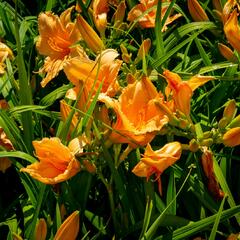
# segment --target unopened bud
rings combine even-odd
[[[84,161],[83,159],[83,164],[86,169],[88,172],[94,174],[92,173],[96,173],[96,168],[95,164],[90,162],[90,161],[85,159]]]
[[[227,127],[230,128],[240,127],[240,115],[239,115],[233,119],[229,124]]]
[[[188,0],[188,6],[189,12],[193,19],[193,20],[197,22],[202,21],[209,21],[209,19],[205,11],[201,6],[197,0]]]
[[[213,139],[211,138],[207,138],[209,139],[203,139],[200,144],[202,145],[200,146],[204,146],[209,147],[213,144]]]
[[[226,146],[230,147],[234,147],[238,145],[240,145],[240,127],[235,127],[237,128],[233,128],[227,131],[223,136],[223,144]]]
[[[83,39],[86,43],[90,49],[92,49],[95,53],[100,52],[103,50],[104,50],[104,45],[102,41],[98,35],[94,30],[85,20],[80,14],[77,18],[77,26],[80,32]]]
[[[231,99],[233,100],[228,101],[228,103],[227,103],[223,113],[223,117],[226,117],[229,121],[230,122],[235,116],[237,111],[236,104],[235,100]]]
[[[197,139],[192,139],[189,144],[189,150],[192,152],[197,152],[199,149],[199,145],[196,140]]]
[[[236,56],[232,50],[228,47],[225,45],[221,43],[218,43],[218,48],[222,56],[227,60],[233,62],[238,62],[238,60]]]
[[[136,63],[143,59],[145,55],[146,56],[147,55],[151,46],[151,41],[148,37],[148,39],[145,39],[142,43],[138,51],[137,56],[135,60],[135,64]]]
[[[115,13],[114,14],[114,27],[118,28],[123,22],[123,21],[125,14],[126,6],[125,1],[123,1],[119,3]]]
[[[229,122],[227,118],[225,117],[223,117],[223,119],[222,117],[218,123],[218,128],[223,129],[226,127]]]
[[[212,132],[211,131],[207,131],[203,133],[203,138],[208,138],[212,137]]]
[[[45,240],[47,235],[47,226],[46,221],[42,218],[40,219],[39,220],[36,226],[35,233],[35,238],[33,239],[40,240]]]

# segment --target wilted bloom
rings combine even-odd
[[[203,152],[201,160],[202,162],[203,170],[208,181],[208,188],[211,193],[218,199],[220,199],[222,198],[224,194],[220,188],[215,175],[214,173],[213,164],[213,155],[211,151],[206,148],[208,147],[203,147]]]
[[[156,106],[154,100],[158,99],[160,102],[162,99],[162,95],[158,93],[155,87],[152,83],[147,77],[143,77],[140,81],[136,81],[132,84],[129,84],[122,92],[118,100],[113,99],[104,95],[100,94],[99,100],[106,103],[107,107],[111,107],[115,111],[117,119],[112,125],[113,130],[110,136],[110,140],[115,143],[127,143],[134,147],[140,145],[144,146],[154,138],[156,131],[160,131],[163,126],[168,123],[168,119]]]
[[[75,240],[77,237],[79,230],[79,211],[74,211],[62,224],[58,230],[54,238],[54,240],[66,240],[66,238],[70,240]]]
[[[147,146],[145,152],[139,163],[133,168],[132,172],[136,175],[140,177],[147,177],[147,181],[151,175],[155,174],[156,178],[156,180],[159,180],[159,185],[160,183],[160,176],[163,172],[165,170],[170,166],[172,166],[181,156],[182,148],[180,143],[178,142],[172,142],[167,144],[159,150],[153,151],[149,143]],[[161,192],[161,186],[159,186],[160,188],[160,194]]]
[[[7,136],[4,131],[2,127],[0,127],[0,146],[1,146],[8,151],[11,150],[15,149],[14,148],[11,142],[7,137]],[[0,158],[0,171],[2,171],[4,173],[11,165],[11,161],[6,157],[2,157],[4,158]],[[8,104],[5,99],[1,99],[3,100],[0,100],[0,112],[1,110],[2,109],[6,109],[8,108]]]
[[[136,20],[138,21],[139,25],[143,28],[153,28],[155,27],[156,9],[155,7],[153,10],[149,11],[149,9],[157,6],[157,0],[140,0],[140,3],[133,7],[128,14],[128,20],[132,22]],[[175,20],[181,16],[181,14],[176,14],[172,16],[170,16],[168,17],[162,29],[162,31],[165,31],[167,29],[167,25],[171,23]],[[163,18],[167,10],[168,6],[164,7],[162,7],[161,17]],[[168,0],[164,1],[162,1],[163,3],[166,2],[171,2]]]
[[[182,81],[181,77],[179,75],[168,70],[164,70],[163,74],[166,79],[168,83],[168,85],[166,89],[166,95],[168,96],[172,96],[172,98],[174,102],[174,106],[175,110],[179,110],[187,116],[189,116],[190,112],[190,103],[192,95],[194,90],[211,80],[214,80],[215,78],[211,76],[203,76],[197,75],[192,77],[190,80],[186,81]]]
[[[107,24],[107,14],[109,10],[108,1],[106,0],[94,0],[93,3],[93,17],[95,25],[97,29],[100,33],[102,35],[104,35]]]
[[[45,87],[48,82],[58,75],[59,71],[63,69],[64,63],[70,58],[77,56],[81,58],[88,58],[82,47],[78,45],[74,45],[81,39],[81,35],[75,23],[71,21],[71,12],[74,7],[71,7],[62,13],[59,17],[50,12],[42,13],[39,15],[38,20],[39,33],[40,35],[36,44],[37,49],[41,55],[47,56],[45,60],[44,65],[38,72],[47,74],[41,83],[42,87]]]
[[[234,11],[231,15],[227,21],[224,26],[224,31],[227,39],[233,48],[240,52],[240,47],[239,43],[240,39],[240,29],[238,23],[237,11],[235,9]]]
[[[74,156],[73,152],[66,146],[62,144],[59,138],[53,137],[55,138],[44,138],[40,141],[33,141],[33,146],[35,150],[36,155],[39,160],[39,162],[34,163],[26,167],[21,169],[22,172],[26,172],[30,174],[34,178],[46,184],[54,184],[65,181],[77,174],[80,170],[80,165]]]
[[[240,145],[240,127],[236,127],[234,128],[233,128],[227,131],[223,136],[223,144],[226,146],[230,147],[234,147],[238,145]]]
[[[77,87],[67,92],[67,97],[76,100],[77,96],[81,95],[78,104],[79,109],[85,111],[88,105],[87,103],[97,92],[101,86],[100,92],[105,94],[109,96],[114,96],[119,89],[119,85],[117,79],[118,73],[122,63],[122,61],[117,59],[118,53],[113,49],[107,49],[98,56],[95,61],[82,61],[77,59],[73,59],[69,61],[69,63],[64,66],[64,70],[66,74],[68,79]]]
[[[47,226],[46,222],[42,217],[38,222],[35,229],[35,238],[33,239],[38,240],[45,240],[47,235]]]
[[[6,58],[11,58],[9,59],[13,58],[13,54],[10,48],[5,44],[1,42],[0,43],[0,75],[4,74],[5,70],[5,66],[4,61],[5,63]]]
[[[189,12],[192,17],[194,21],[198,22],[199,21],[209,21],[209,19],[205,11],[201,6],[197,0],[188,0],[188,6]]]
[[[234,53],[230,48],[225,45],[221,43],[218,43],[218,48],[222,56],[229,61],[233,62],[237,62],[238,60]]]
[[[85,41],[89,48],[96,53],[100,52],[101,51],[105,48],[103,43],[101,39],[98,35],[94,30],[80,14],[77,18],[77,25],[80,32],[84,41]]]
[[[7,137],[3,129],[3,128],[0,127],[0,146],[4,147],[5,149],[9,151],[9,150],[13,150],[13,146],[11,142]],[[1,158],[0,159],[0,171],[4,173],[5,173],[5,171],[11,166],[11,162],[8,157],[3,157]]]
[[[188,84],[187,82],[183,81],[182,80],[179,75],[171,72],[167,70],[166,69],[163,73],[164,77],[165,77],[168,83],[168,88],[165,90],[170,92],[166,94],[168,95],[172,95],[172,98],[174,102],[174,107],[178,110],[185,114],[187,116],[189,116],[190,112],[190,103],[193,92],[191,88]]]

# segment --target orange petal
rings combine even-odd
[[[40,219],[39,220],[36,226],[35,233],[35,240],[45,240],[47,235],[47,226],[46,221],[42,218]]]
[[[225,45],[221,43],[218,43],[218,48],[222,56],[229,61],[233,62],[237,62],[238,60],[234,53],[230,48]]]
[[[235,9],[231,14],[229,18],[225,24],[224,27],[224,31],[227,39],[233,48],[240,52],[240,43],[239,45],[240,39],[240,29],[238,23],[237,10]]]

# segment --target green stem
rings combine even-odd
[[[19,27],[17,9],[18,5],[18,1],[16,0],[15,1],[15,33],[17,49],[17,63],[19,78],[19,92],[18,92],[20,100],[20,104],[23,105],[32,105],[32,96],[31,87],[28,78],[24,61],[23,54],[21,47],[21,43],[19,33]],[[32,111],[22,112],[22,123],[25,143],[29,152],[31,152],[32,148],[33,133],[32,118]]]

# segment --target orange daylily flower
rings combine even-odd
[[[160,184],[161,184],[160,180],[160,176],[163,172],[165,170],[170,166],[172,166],[181,156],[182,148],[180,143],[178,142],[173,142],[167,144],[159,150],[153,151],[149,143],[147,146],[145,152],[139,163],[133,168],[132,172],[136,175],[140,177],[147,177],[147,181],[151,175],[155,174],[156,178],[157,181],[158,179],[160,189],[160,193],[162,192]]]
[[[76,23],[71,21],[71,11],[73,10],[74,6],[61,13],[60,17],[59,17],[50,12],[41,13],[38,18],[39,33],[40,35],[36,43],[36,47],[40,54],[47,56],[45,60],[44,65],[38,72],[47,74],[41,83],[42,87],[45,87],[47,83],[57,76],[59,72],[63,69],[64,63],[69,59],[77,56],[81,58],[88,58],[81,46],[78,45],[72,46],[82,39]]]
[[[168,96],[172,94],[172,97],[174,102],[174,106],[175,110],[179,110],[187,116],[189,116],[190,112],[190,103],[193,92],[195,90],[206,83],[211,80],[214,80],[215,78],[211,76],[201,76],[199,75],[193,76],[190,80],[186,81],[182,81],[181,77],[179,75],[168,70],[164,70],[163,74],[166,79],[168,83],[168,85],[166,89],[166,95]]]
[[[156,131],[160,131],[164,125],[168,123],[168,118],[156,106],[154,102],[157,98],[160,102],[164,97],[158,93],[155,87],[152,83],[149,78],[143,77],[140,81],[136,81],[132,84],[129,84],[122,92],[118,100],[113,99],[100,93],[99,100],[105,103],[108,107],[112,107],[115,112],[117,116],[116,122],[112,124],[113,131],[110,136],[110,140],[115,143],[128,143],[132,147],[136,147],[139,145],[143,146],[150,142],[154,138]]]
[[[223,136],[223,144],[226,146],[230,147],[234,147],[238,145],[240,145],[240,127],[236,127],[234,128],[233,128],[227,131]]]
[[[100,33],[102,35],[104,35],[106,27],[107,27],[107,14],[109,10],[108,1],[106,0],[94,0],[93,3],[93,17],[95,25],[97,29]]]
[[[67,235],[67,239],[75,240],[77,237],[79,230],[79,211],[74,211],[61,225],[56,234],[54,238],[54,240],[65,240]]]
[[[155,0],[140,0],[140,4],[137,4],[136,6],[132,8],[128,14],[128,20],[132,22],[138,19],[138,21],[139,25],[143,28],[154,28],[155,26],[156,10],[157,2],[159,1]],[[166,21],[164,27],[163,25],[162,31],[164,31],[167,29],[167,25],[171,23],[181,16],[181,14],[175,14],[175,15],[168,17]],[[163,18],[166,12],[168,7],[162,7],[162,12],[161,17]],[[161,2],[169,2],[169,0],[164,1],[164,0]],[[149,11],[150,8],[153,8],[153,10]]]
[[[240,39],[240,28],[238,24],[238,16],[237,9],[235,9],[230,15],[229,19],[226,22],[224,26],[224,31],[227,39],[231,46],[239,52],[240,52],[240,43],[239,45]]]
[[[5,44],[1,42],[0,43],[0,75],[4,74],[5,72],[5,66],[4,61],[5,63],[6,58],[10,58],[11,60],[13,58],[13,54],[10,48]]]
[[[55,138],[44,138],[40,141],[33,141],[33,145],[35,149],[36,155],[39,160],[39,162],[34,163],[26,167],[21,169],[22,172],[26,172],[30,174],[34,178],[46,184],[54,184],[65,181],[77,174],[80,170],[80,165],[74,156],[73,152],[66,146],[62,144],[59,138],[53,137]]]
[[[118,56],[118,52],[112,49],[107,49],[98,56],[95,61],[87,60],[89,61],[82,61],[78,59],[74,58],[69,61],[64,67],[64,71],[67,77],[76,87],[67,92],[67,97],[74,100],[81,94],[78,104],[79,109],[84,111],[88,105],[87,100],[89,99],[89,95],[94,96],[98,90],[101,84],[102,84],[101,92],[111,97],[115,95],[120,89],[117,80],[118,73],[120,69],[122,61],[115,58]]]

